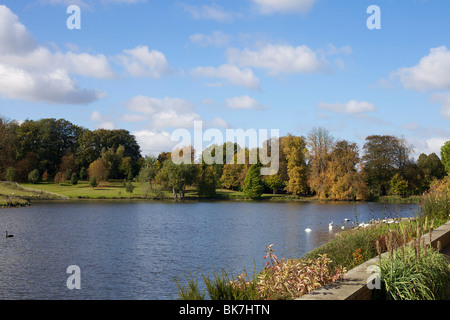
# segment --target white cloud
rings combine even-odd
[[[124,66],[130,75],[137,77],[142,77],[159,78],[163,75],[173,72],[169,66],[164,54],[156,50],[151,50],[151,52],[147,46],[137,46],[136,48],[128,50],[124,50],[124,55],[119,55],[118,59]]]
[[[216,117],[209,121],[207,125],[211,128],[221,128],[225,129],[230,127],[230,126],[227,121],[221,118],[217,117]]]
[[[166,97],[162,99],[143,96],[136,96],[126,102],[126,108],[129,110],[140,113],[140,116],[146,116],[143,120],[148,119],[151,123],[152,128],[157,129],[170,128],[168,127],[177,128],[192,128],[195,121],[201,120],[200,115],[194,112],[191,103],[185,100],[177,98]],[[129,114],[122,120],[136,120],[139,115],[135,116]]]
[[[165,131],[147,130],[141,130],[132,132],[141,148],[143,155],[151,155],[149,154],[157,155],[161,152],[168,152],[172,150],[178,142],[176,141],[171,141],[171,134]]]
[[[282,13],[301,13],[303,14],[309,12],[312,8],[316,0],[249,0],[255,4],[259,12],[263,14]]]
[[[441,114],[447,118],[450,118],[450,93],[435,93],[431,95],[430,100],[430,101],[435,102],[442,103]]]
[[[423,92],[424,91],[444,89],[450,89],[450,51],[444,46],[431,49],[429,54],[420,60],[419,64],[409,68],[403,68],[396,71],[391,74],[391,79],[398,78],[405,88]]]
[[[414,146],[414,155],[417,159],[419,155],[423,153],[428,154],[434,153],[440,157],[440,150],[443,145],[448,141],[449,141],[450,137],[434,137],[427,139],[413,138],[409,138],[408,141],[409,142]]]
[[[189,37],[190,41],[193,43],[203,47],[210,46],[223,47],[228,45],[231,39],[231,36],[224,33],[220,31],[213,31],[215,32],[211,32],[209,35],[198,33],[194,34]]]
[[[47,48],[38,45],[18,18],[8,7],[0,5],[0,93],[4,98],[63,104],[86,104],[102,98],[106,95],[96,90],[80,88],[77,81],[71,78],[70,74],[74,74],[96,78],[113,78],[114,74],[105,56],[101,55],[92,55],[84,53],[79,54],[70,52],[65,53],[57,52],[52,52]]]
[[[0,5],[0,54],[11,53],[20,53],[27,52],[34,49],[37,45],[34,40],[31,34],[27,31],[25,26],[21,23],[18,18],[9,8],[4,5]]]
[[[265,109],[265,107],[259,104],[255,99],[250,97],[246,95],[242,96],[236,97],[226,99],[225,104],[226,107],[233,109]]]
[[[246,49],[242,50],[235,48],[228,49],[226,54],[229,63],[236,64],[241,67],[253,67],[266,69],[270,75],[277,75],[283,73],[293,74],[294,73],[304,73],[327,72],[331,70],[328,62],[318,56],[316,52],[304,45],[295,47],[287,45],[276,45],[268,44],[257,50]]]
[[[216,68],[214,67],[198,67],[191,70],[191,75],[199,77],[216,78],[222,79],[233,85],[253,89],[259,89],[259,80],[249,68],[240,69],[236,66],[228,64],[224,64]]]
[[[327,110],[337,113],[352,114],[356,114],[368,112],[372,112],[376,111],[375,106],[371,103],[363,101],[350,100],[346,103],[325,103],[321,102],[317,105],[318,109]]]
[[[116,129],[116,126],[112,120],[108,115],[103,115],[98,111],[93,111],[90,118],[91,121],[97,122],[96,127],[96,129],[104,129],[111,130]]]
[[[211,5],[196,6],[180,3],[185,12],[187,12],[196,20],[214,20],[220,22],[229,22],[233,20],[233,13],[225,10],[221,7],[215,4]]]
[[[58,69],[44,73],[30,73],[25,70],[12,67],[6,65],[0,64],[0,93],[4,98],[15,99],[21,99],[36,102],[42,102],[66,104],[87,104],[101,98],[105,97],[105,93],[100,92],[96,90],[81,89],[76,81],[70,78],[65,70]]]

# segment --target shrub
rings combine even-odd
[[[33,169],[28,175],[28,181],[34,184],[38,183],[40,178],[40,174],[38,169]]]
[[[99,183],[98,182],[98,181],[95,176],[93,176],[90,178],[89,185],[93,188],[97,187]]]
[[[73,185],[77,185],[78,183],[78,177],[76,173],[74,173],[76,172],[72,173],[71,178],[71,184]]]
[[[322,255],[318,258],[314,259],[286,259],[279,260],[274,253],[271,245],[266,248],[266,254],[265,259],[268,259],[266,266],[261,272],[249,279],[248,275],[244,273],[235,278],[231,272],[227,272],[223,269],[219,272],[214,271],[212,280],[202,274],[203,280],[206,286],[206,290],[212,300],[246,300],[269,299],[294,299],[326,284],[338,281],[342,279],[347,269],[343,268],[335,268],[333,272],[329,267],[332,261],[326,255]],[[198,288],[197,280],[194,281],[192,275],[190,279],[186,277],[188,284],[186,289],[179,283],[178,279],[175,280],[180,299],[190,299],[195,300],[204,298],[205,292],[201,293]]]
[[[12,167],[8,167],[6,171],[6,177],[5,175],[6,181],[16,181],[17,179],[17,171],[16,169]]]

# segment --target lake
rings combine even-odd
[[[359,222],[386,217],[413,216],[417,211],[417,205],[385,205],[373,203],[353,203],[287,202],[187,202],[183,203],[152,201],[60,201],[55,202],[35,202],[31,207],[0,210],[0,230],[3,234],[0,238],[0,299],[140,299],[165,300],[177,298],[174,276],[178,276],[184,281],[183,273],[200,270],[205,273],[229,267],[235,275],[247,270],[249,274],[262,269],[265,263],[263,259],[265,247],[273,243],[277,257],[298,257],[330,240],[342,225],[350,226],[351,222],[344,222],[345,217],[355,221],[355,208]],[[78,265],[81,271],[81,290],[68,290],[66,283],[68,277],[67,268],[72,265]],[[6,230],[15,236],[9,239],[4,236]],[[327,226],[332,220],[335,226],[331,232]],[[312,232],[306,233],[304,228],[311,228]]]

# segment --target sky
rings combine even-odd
[[[170,140],[175,129],[192,129],[195,121],[203,121],[203,129],[278,129],[281,136],[288,133],[304,137],[315,127],[324,127],[336,138],[355,142],[362,148],[366,137],[375,134],[389,134],[406,139],[414,148],[414,155],[435,153],[439,155],[441,147],[450,137],[450,0],[230,0],[213,1],[207,0],[52,0],[20,1],[0,1],[0,115],[11,120],[23,121],[45,118],[62,118],[89,129],[126,129],[135,135],[144,155],[169,150],[178,142]],[[77,5],[80,10],[78,16],[67,10],[70,5]],[[380,23],[380,29],[368,28],[368,21]],[[379,7],[379,15],[367,10],[372,4]],[[80,29],[67,27],[73,21],[80,21]]]

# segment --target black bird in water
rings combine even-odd
[[[6,237],[8,238],[9,237],[13,237],[13,235],[12,234],[8,234],[8,231],[6,231]]]

